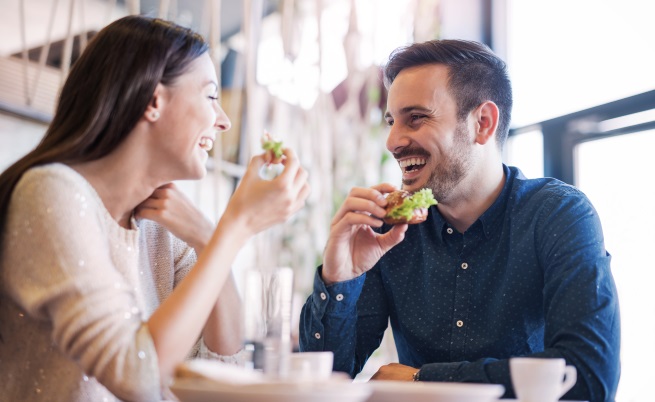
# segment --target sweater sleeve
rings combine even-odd
[[[4,280],[11,296],[29,315],[50,327],[54,344],[89,375],[93,376],[116,396],[125,400],[160,400],[162,395],[156,350],[147,327],[138,314],[135,290],[118,270],[115,259],[110,251],[111,244],[106,223],[107,213],[96,194],[84,180],[71,170],[38,168],[27,172],[14,190],[8,215],[4,254]],[[124,254],[126,259],[138,251],[128,246],[117,255]]]
[[[174,287],[176,287],[188,274],[195,265],[197,261],[197,255],[194,249],[190,247],[184,242],[171,234],[174,263]],[[216,353],[209,349],[202,336],[194,345],[187,356],[187,359],[195,359],[193,358],[216,360],[229,364],[240,365],[244,363],[246,358],[245,353],[243,349],[232,355],[221,355]]]

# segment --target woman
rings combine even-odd
[[[162,20],[131,16],[117,20],[99,32],[73,67],[61,93],[55,116],[41,144],[0,176],[1,281],[0,326],[0,395],[9,400],[101,401],[118,399],[143,401],[165,399],[167,383],[175,367],[198,345],[200,356],[230,356],[241,350],[238,301],[230,267],[239,249],[252,235],[287,219],[302,207],[309,192],[306,174],[292,150],[285,150],[285,171],[271,182],[258,178],[258,169],[265,163],[262,156],[255,156],[215,228],[184,198],[171,181],[202,178],[206,173],[206,160],[217,133],[229,129],[231,123],[217,102],[218,79],[204,40],[192,31]]]

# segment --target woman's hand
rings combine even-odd
[[[211,237],[215,227],[180,190],[174,183],[168,183],[156,189],[145,201],[138,205],[135,211],[135,217],[152,220],[162,225],[174,235],[185,242],[199,254],[208,243]]]
[[[310,191],[310,187],[307,181],[308,174],[300,165],[298,158],[291,149],[284,149],[285,157],[282,162],[284,170],[281,174],[272,180],[266,180],[259,177],[259,170],[266,162],[264,155],[259,155],[252,158],[242,179],[229,202],[221,220],[232,219],[243,225],[249,235],[253,235],[266,229],[276,224],[284,222],[304,206]]]

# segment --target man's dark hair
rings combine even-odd
[[[404,69],[412,67],[430,64],[442,64],[448,67],[448,86],[457,103],[457,116],[460,121],[464,120],[469,113],[485,101],[492,101],[498,106],[500,113],[498,126],[496,134],[497,144],[501,150],[508,135],[511,117],[512,101],[512,90],[505,62],[493,53],[490,48],[483,44],[477,42],[460,40],[432,40],[399,48],[392,52],[384,71],[385,85],[388,89],[398,74]]]

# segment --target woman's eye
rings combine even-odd
[[[213,101],[217,101],[218,99],[218,97],[214,96],[209,96],[208,98]]]
[[[386,122],[388,126],[393,126],[394,122],[393,120],[387,120]]]

